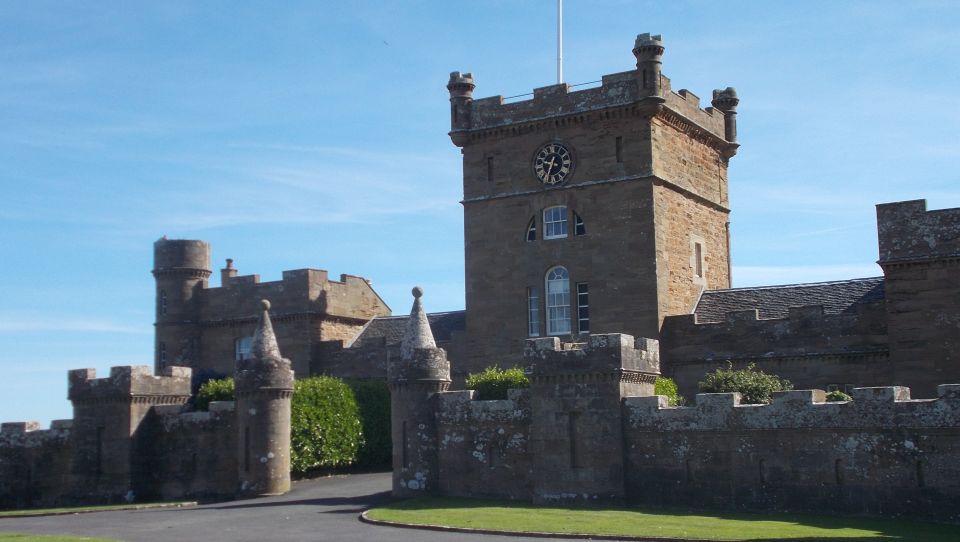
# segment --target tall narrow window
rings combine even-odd
[[[167,356],[166,347],[165,342],[160,342],[158,345],[158,366],[162,368],[166,366]]]
[[[694,247],[695,271],[697,278],[703,278],[704,274],[703,257],[703,248],[701,243],[695,243]]]
[[[547,322],[547,335],[562,335],[571,333],[570,302],[569,275],[567,270],[563,267],[555,267],[548,272],[546,278]]]
[[[488,182],[492,182],[494,173],[493,170],[493,157],[491,156],[492,157],[487,157],[487,180]]]
[[[580,236],[585,235],[586,231],[585,230],[585,225],[582,218],[576,213],[573,213],[574,219],[574,236]]]
[[[535,287],[531,287],[527,289],[528,333],[528,337],[538,337],[540,334],[540,314],[539,310],[540,306],[539,292],[539,288]]]
[[[556,206],[545,209],[543,213],[544,234],[543,239],[549,239],[563,238],[567,237],[567,208],[564,206]]]
[[[167,314],[167,295],[165,290],[160,289],[158,296],[158,315],[163,316]]]
[[[528,225],[526,236],[526,241],[535,241],[537,233],[536,228],[536,217],[532,217]]]
[[[457,106],[452,104],[451,107],[451,116],[452,124],[455,125],[458,123],[458,117]]]
[[[249,359],[250,360],[253,340],[253,336],[249,336],[245,337],[242,337],[235,340],[235,361],[241,361]]]
[[[588,283],[577,283],[577,299],[578,329],[580,334],[589,334],[590,330],[589,317],[589,302]]]
[[[622,136],[616,136],[615,146],[616,162],[621,163],[623,162],[622,147],[623,140]]]

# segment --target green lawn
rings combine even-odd
[[[21,542],[119,542],[114,540],[97,538],[81,537],[62,535],[39,535],[15,533],[0,533],[0,542],[6,542],[10,541]]]
[[[402,501],[367,512],[370,519],[413,524],[508,531],[715,540],[749,540],[753,541],[802,540],[806,542],[835,540],[864,541],[957,542],[960,538],[960,526],[953,526],[905,521],[808,515],[687,512],[672,510],[618,508],[614,509],[581,509],[538,507],[524,503],[446,498],[421,498]]]
[[[136,504],[127,504],[71,507],[57,508],[35,509],[0,510],[0,518],[7,517],[13,517],[68,514],[123,510],[136,510],[154,508],[176,507],[196,505],[198,503],[191,501],[183,502],[168,502]]]

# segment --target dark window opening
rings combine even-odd
[[[580,462],[580,454],[578,448],[580,440],[577,436],[577,427],[580,413],[576,412],[570,412],[568,419],[568,431],[570,450],[570,468],[578,468],[582,466]]]
[[[622,150],[622,146],[623,140],[622,136],[618,136],[616,139],[616,163],[622,163],[623,161]]]
[[[160,342],[158,346],[158,365],[162,368],[166,366],[167,359],[167,355],[165,342]]]
[[[695,248],[695,273],[698,278],[703,278],[704,274],[703,263],[703,249],[701,243],[695,243],[694,250]]]
[[[586,235],[584,220],[576,213],[574,213],[574,235],[577,236]]]
[[[159,291],[158,298],[158,315],[163,316],[167,314],[167,295],[164,289]]]
[[[492,182],[494,173],[493,170],[493,157],[487,157],[487,180],[488,182]]]
[[[536,217],[532,217],[528,225],[526,237],[526,241],[535,241],[537,236],[536,225]]]

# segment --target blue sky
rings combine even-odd
[[[452,70],[473,71],[479,96],[522,94],[555,82],[555,2],[551,0],[452,2],[435,1],[329,2],[0,2],[0,350],[5,378],[0,379],[0,421],[70,417],[65,371],[70,368],[152,363],[152,242],[161,236],[210,240],[217,269],[231,256],[241,272],[276,281],[284,269],[313,267],[368,277],[397,314],[409,311],[411,285],[423,285],[431,312],[463,308],[462,218],[459,151],[448,140],[447,75]],[[569,0],[565,2],[565,77],[572,85],[633,68],[632,39],[640,32],[662,33],[665,41],[664,74],[708,103],[711,89],[735,85],[741,98],[738,132],[742,146],[730,169],[734,279],[736,286],[816,281],[877,275],[874,203],[926,197],[930,208],[960,207],[960,4],[950,1],[752,2]]]

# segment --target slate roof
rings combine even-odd
[[[400,345],[409,315],[401,316],[377,317],[370,321],[361,331],[349,346],[358,346],[367,340],[386,338],[386,345]],[[449,312],[428,313],[427,317],[436,342],[444,342],[449,341],[454,331],[463,331],[465,327],[465,311],[453,311]]]
[[[825,314],[851,313],[856,311],[856,305],[885,300],[884,277],[867,278],[841,281],[774,286],[754,287],[704,291],[694,310],[698,323],[713,323],[725,321],[727,312],[757,309],[759,319],[785,318],[789,308],[810,305],[823,305]]]

